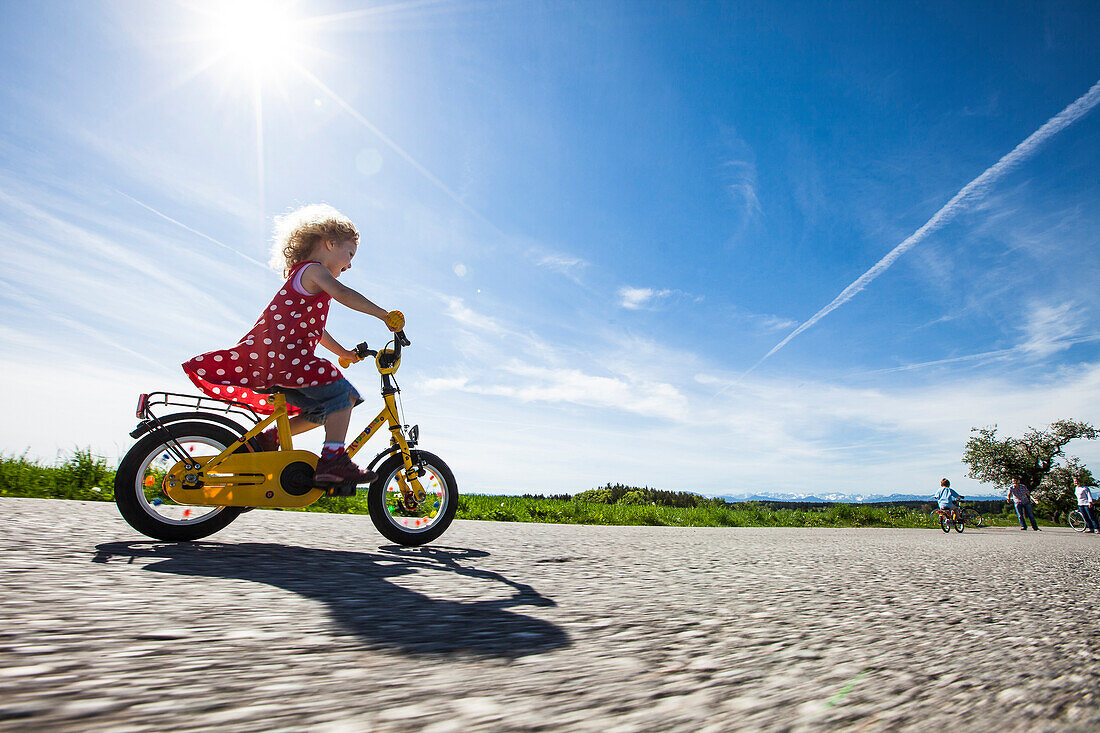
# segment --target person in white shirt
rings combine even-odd
[[[1093,499],[1089,486],[1082,484],[1081,478],[1075,477],[1075,488],[1079,510],[1084,516],[1089,533],[1100,532],[1100,526],[1098,526],[1096,519],[1091,510]]]

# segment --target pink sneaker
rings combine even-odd
[[[372,471],[361,471],[352,461],[344,449],[341,448],[335,451],[323,450],[317,465],[314,479],[316,484],[336,484],[353,486],[371,482],[377,475]]]

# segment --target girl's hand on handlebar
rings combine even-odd
[[[339,363],[342,368],[346,368],[355,363],[361,361],[361,358],[353,351],[345,351],[347,352],[339,357]]]
[[[383,320],[391,332],[395,332],[403,330],[405,323],[405,319],[403,315],[400,311],[395,310],[387,313],[387,314]]]

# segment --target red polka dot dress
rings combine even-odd
[[[244,403],[259,413],[268,414],[273,411],[269,392],[276,387],[300,388],[329,384],[343,377],[332,363],[313,354],[324,330],[331,296],[323,292],[313,295],[307,294],[300,285],[300,273],[313,261],[296,264],[292,269],[286,281],[260,316],[251,330],[232,348],[205,353],[184,363],[183,369],[198,388],[211,397]],[[290,414],[298,413],[299,409],[288,405]]]

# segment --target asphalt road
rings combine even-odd
[[[107,731],[376,731],[565,730],[573,731],[890,730],[938,725],[963,730],[1100,730],[1099,535],[991,529],[946,535],[937,530],[691,529],[457,522],[433,547],[409,550],[387,545],[366,517],[253,511],[204,543],[174,545],[148,541],[124,524],[111,504],[0,498],[0,729]]]

